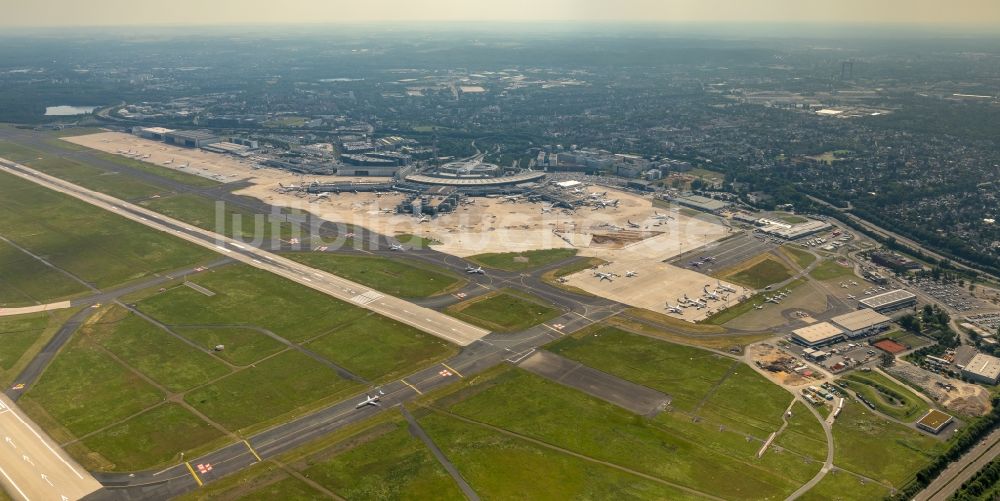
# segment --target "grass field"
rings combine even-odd
[[[396,241],[408,249],[426,249],[433,245],[440,245],[439,241],[435,239],[411,234],[400,234],[395,236]]]
[[[466,258],[470,261],[486,267],[516,272],[534,269],[566,259],[576,255],[576,249],[548,249],[546,250],[535,250],[519,253],[515,252],[507,253],[490,253],[474,255]]]
[[[0,386],[5,386],[12,383],[14,379],[31,359],[51,338],[65,321],[77,311],[75,308],[44,313],[39,313],[6,317],[0,317]]]
[[[756,289],[760,289],[766,286],[778,283],[791,278],[792,274],[785,265],[773,257],[768,257],[744,269],[726,275],[722,278]]]
[[[854,270],[850,267],[840,266],[835,260],[825,260],[810,272],[810,277],[817,280],[829,280],[854,276]]]
[[[301,342],[330,331],[335,327],[358,319],[368,314],[366,310],[347,304],[273,274],[238,263],[189,276],[189,280],[214,292],[216,296],[208,297],[186,286],[179,286],[151,296],[138,302],[138,309],[166,324],[180,326],[204,325],[209,326],[253,326],[267,329],[292,342]]]
[[[825,435],[821,425],[803,403],[797,401],[792,408],[792,415],[788,420],[788,426],[775,441],[776,445],[813,458],[820,461],[825,460],[827,447]]]
[[[453,345],[407,325],[373,314],[371,314],[310,342],[306,346],[320,355],[369,380],[385,381],[400,376],[418,367],[423,367],[458,353]]]
[[[605,327],[581,336],[570,336],[557,341],[547,348],[553,352],[578,361],[588,366],[663,392],[671,396],[671,407],[685,411],[691,411],[723,376],[736,367],[737,361],[704,350],[665,342],[630,333],[611,327]]]
[[[82,442],[88,449],[99,454],[110,463],[101,468],[105,470],[132,471],[162,466],[172,461],[178,460],[180,452],[202,448],[206,444],[222,437],[222,433],[178,404],[168,403],[154,408],[113,427],[85,438]]]
[[[164,191],[163,189],[140,180],[62,157],[50,156],[39,151],[21,145],[0,141],[0,156],[4,157],[48,174],[71,182],[92,190],[128,200],[150,196]]]
[[[814,471],[792,470],[779,458],[775,458],[781,467],[769,467],[750,460],[749,447],[742,445],[742,456],[734,452],[724,453],[672,430],[657,420],[645,420],[618,407],[522,371],[509,369],[488,380],[479,380],[465,393],[460,392],[444,398],[437,404],[457,414],[551,444],[597,460],[605,461],[724,498],[760,498],[783,497],[811,476]],[[442,433],[431,423],[431,435],[437,440]]]
[[[237,240],[266,242],[276,239],[288,240],[294,236],[295,225],[288,222],[281,222],[282,218],[274,223],[269,215],[255,214],[238,207],[194,194],[179,194],[170,196],[145,200],[140,203],[144,207],[203,229],[216,232]]]
[[[460,278],[449,272],[418,261],[402,258],[391,259],[372,256],[360,256],[325,253],[296,252],[283,254],[283,256],[311,267],[329,272],[391,295],[412,298],[422,298],[441,294],[456,290],[466,284],[465,280]]]
[[[555,308],[546,304],[540,299],[528,297],[522,293],[509,289],[503,289],[449,307],[445,312],[450,315],[487,329],[499,332],[512,332],[522,330],[559,316],[560,312]]]
[[[53,264],[101,288],[140,278],[156,272],[177,268],[204,260],[215,254],[209,251],[58,193],[12,175],[0,174],[0,233],[35,254],[45,257]]]
[[[273,355],[285,349],[285,345],[261,332],[252,328],[238,327],[206,327],[202,328],[176,328],[172,330],[205,349],[213,349],[219,345],[223,345],[225,350],[216,352],[216,356],[238,366],[247,366],[268,356]]]
[[[54,360],[35,385],[31,386],[20,402],[23,408],[59,442],[90,433],[124,419],[162,401],[164,397],[163,393],[134,373],[121,365],[88,335],[99,327],[88,325],[83,327],[83,331],[73,338]]]
[[[214,357],[196,349],[142,318],[119,306],[112,306],[87,333],[89,337],[132,367],[172,392],[182,392],[227,374],[231,371]]]
[[[62,272],[48,266],[37,259],[4,241],[0,241],[0,306],[11,307],[50,303],[56,300],[78,296],[88,291],[84,285]]]
[[[739,428],[756,436],[764,436],[778,429],[782,423],[782,417],[786,409],[792,403],[793,397],[789,392],[774,384],[746,365],[740,364],[719,384],[706,400],[698,414],[708,419],[736,427],[739,422]]]
[[[805,501],[844,501],[865,500],[886,499],[890,493],[889,489],[879,484],[861,479],[847,472],[838,470],[832,470],[814,487],[798,499]]]
[[[334,447],[332,451],[323,451],[308,461],[309,467],[302,472],[309,478],[346,499],[409,499],[413,500],[432,499],[464,499],[456,484],[421,441],[408,431],[406,422],[397,412],[390,422],[385,425],[355,435]]]
[[[912,479],[917,470],[929,463],[932,458],[943,451],[946,444],[899,424],[888,421],[873,414],[859,402],[847,401],[842,412],[833,425],[834,441],[836,445],[835,464],[881,482],[886,482],[898,488]]]
[[[918,419],[929,410],[929,406],[910,390],[896,383],[883,375],[876,372],[868,373],[853,373],[845,378],[851,390],[860,393],[881,412],[896,419],[906,422],[912,422]]]
[[[816,256],[809,252],[789,245],[785,245],[780,248],[782,252],[796,262],[800,269],[805,269],[816,260]]]
[[[238,430],[263,422],[268,422],[302,407],[331,396],[343,396],[360,389],[361,385],[340,377],[330,368],[298,351],[286,351],[215,382],[198,388],[185,395],[184,400],[213,420],[232,430]]]
[[[669,486],[648,480],[501,433],[440,415],[431,414],[421,418],[420,423],[458,469],[475,491],[486,499],[604,499],[693,500],[702,498]]]

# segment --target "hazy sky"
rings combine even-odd
[[[440,21],[578,21],[601,22],[639,21],[646,22],[794,22],[956,24],[1000,27],[1000,0],[576,0],[174,0],[156,1],[134,0],[0,0],[0,26],[26,27],[37,26],[58,26],[216,24],[278,24],[301,23]]]

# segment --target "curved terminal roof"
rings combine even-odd
[[[406,177],[406,181],[424,184],[439,185],[464,186],[485,186],[508,185],[537,181],[545,177],[545,172],[524,172],[510,176],[494,177],[473,178],[451,177],[438,177],[419,174],[410,175]]]

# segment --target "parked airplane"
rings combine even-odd
[[[164,162],[164,165],[168,165],[173,163],[174,159],[172,158]]]
[[[626,271],[625,277],[632,277],[637,276],[638,273],[635,271]]]
[[[663,220],[674,219],[671,215],[661,214],[655,211],[654,212],[654,216],[653,214],[652,218],[658,220]]]
[[[402,244],[391,244],[390,249],[390,250],[397,251],[403,251],[405,250]]]
[[[627,220],[627,223],[629,227],[638,229],[639,227],[640,229],[640,225],[632,222],[629,220]]]
[[[856,299],[856,296],[850,294],[846,296],[848,297],[846,298],[851,299]]]
[[[683,315],[683,310],[677,307],[673,307],[668,303],[670,302],[666,302],[665,309],[670,313]]]
[[[486,274],[481,265],[480,267],[474,268],[471,266],[467,266],[466,271],[466,273],[473,274]]]
[[[377,395],[370,395],[366,394],[366,399],[363,401],[357,404],[356,409],[360,409],[361,408],[369,405],[374,406],[380,406],[380,397],[384,395],[384,391],[379,390]]]
[[[601,281],[606,280],[610,282],[614,281],[613,280],[614,275],[615,274],[598,272],[593,275],[601,280]]]
[[[764,308],[764,305],[762,304],[760,305],[758,305],[754,306],[755,309],[760,310]]]
[[[428,222],[431,220],[426,216],[422,216],[418,221],[418,223],[423,223]]]

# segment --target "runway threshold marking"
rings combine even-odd
[[[259,462],[263,462],[262,458],[258,454],[247,440],[243,440],[243,442],[249,450]]]
[[[198,483],[199,487],[203,486],[203,483],[189,462],[185,462],[185,464],[188,470],[192,476],[196,481]]]
[[[461,378],[465,377],[458,371],[451,367],[446,364],[442,363],[441,365],[443,366],[450,371]]]
[[[416,387],[404,379],[399,380],[414,390],[417,394],[422,395],[423,395],[423,392],[422,392]]]

